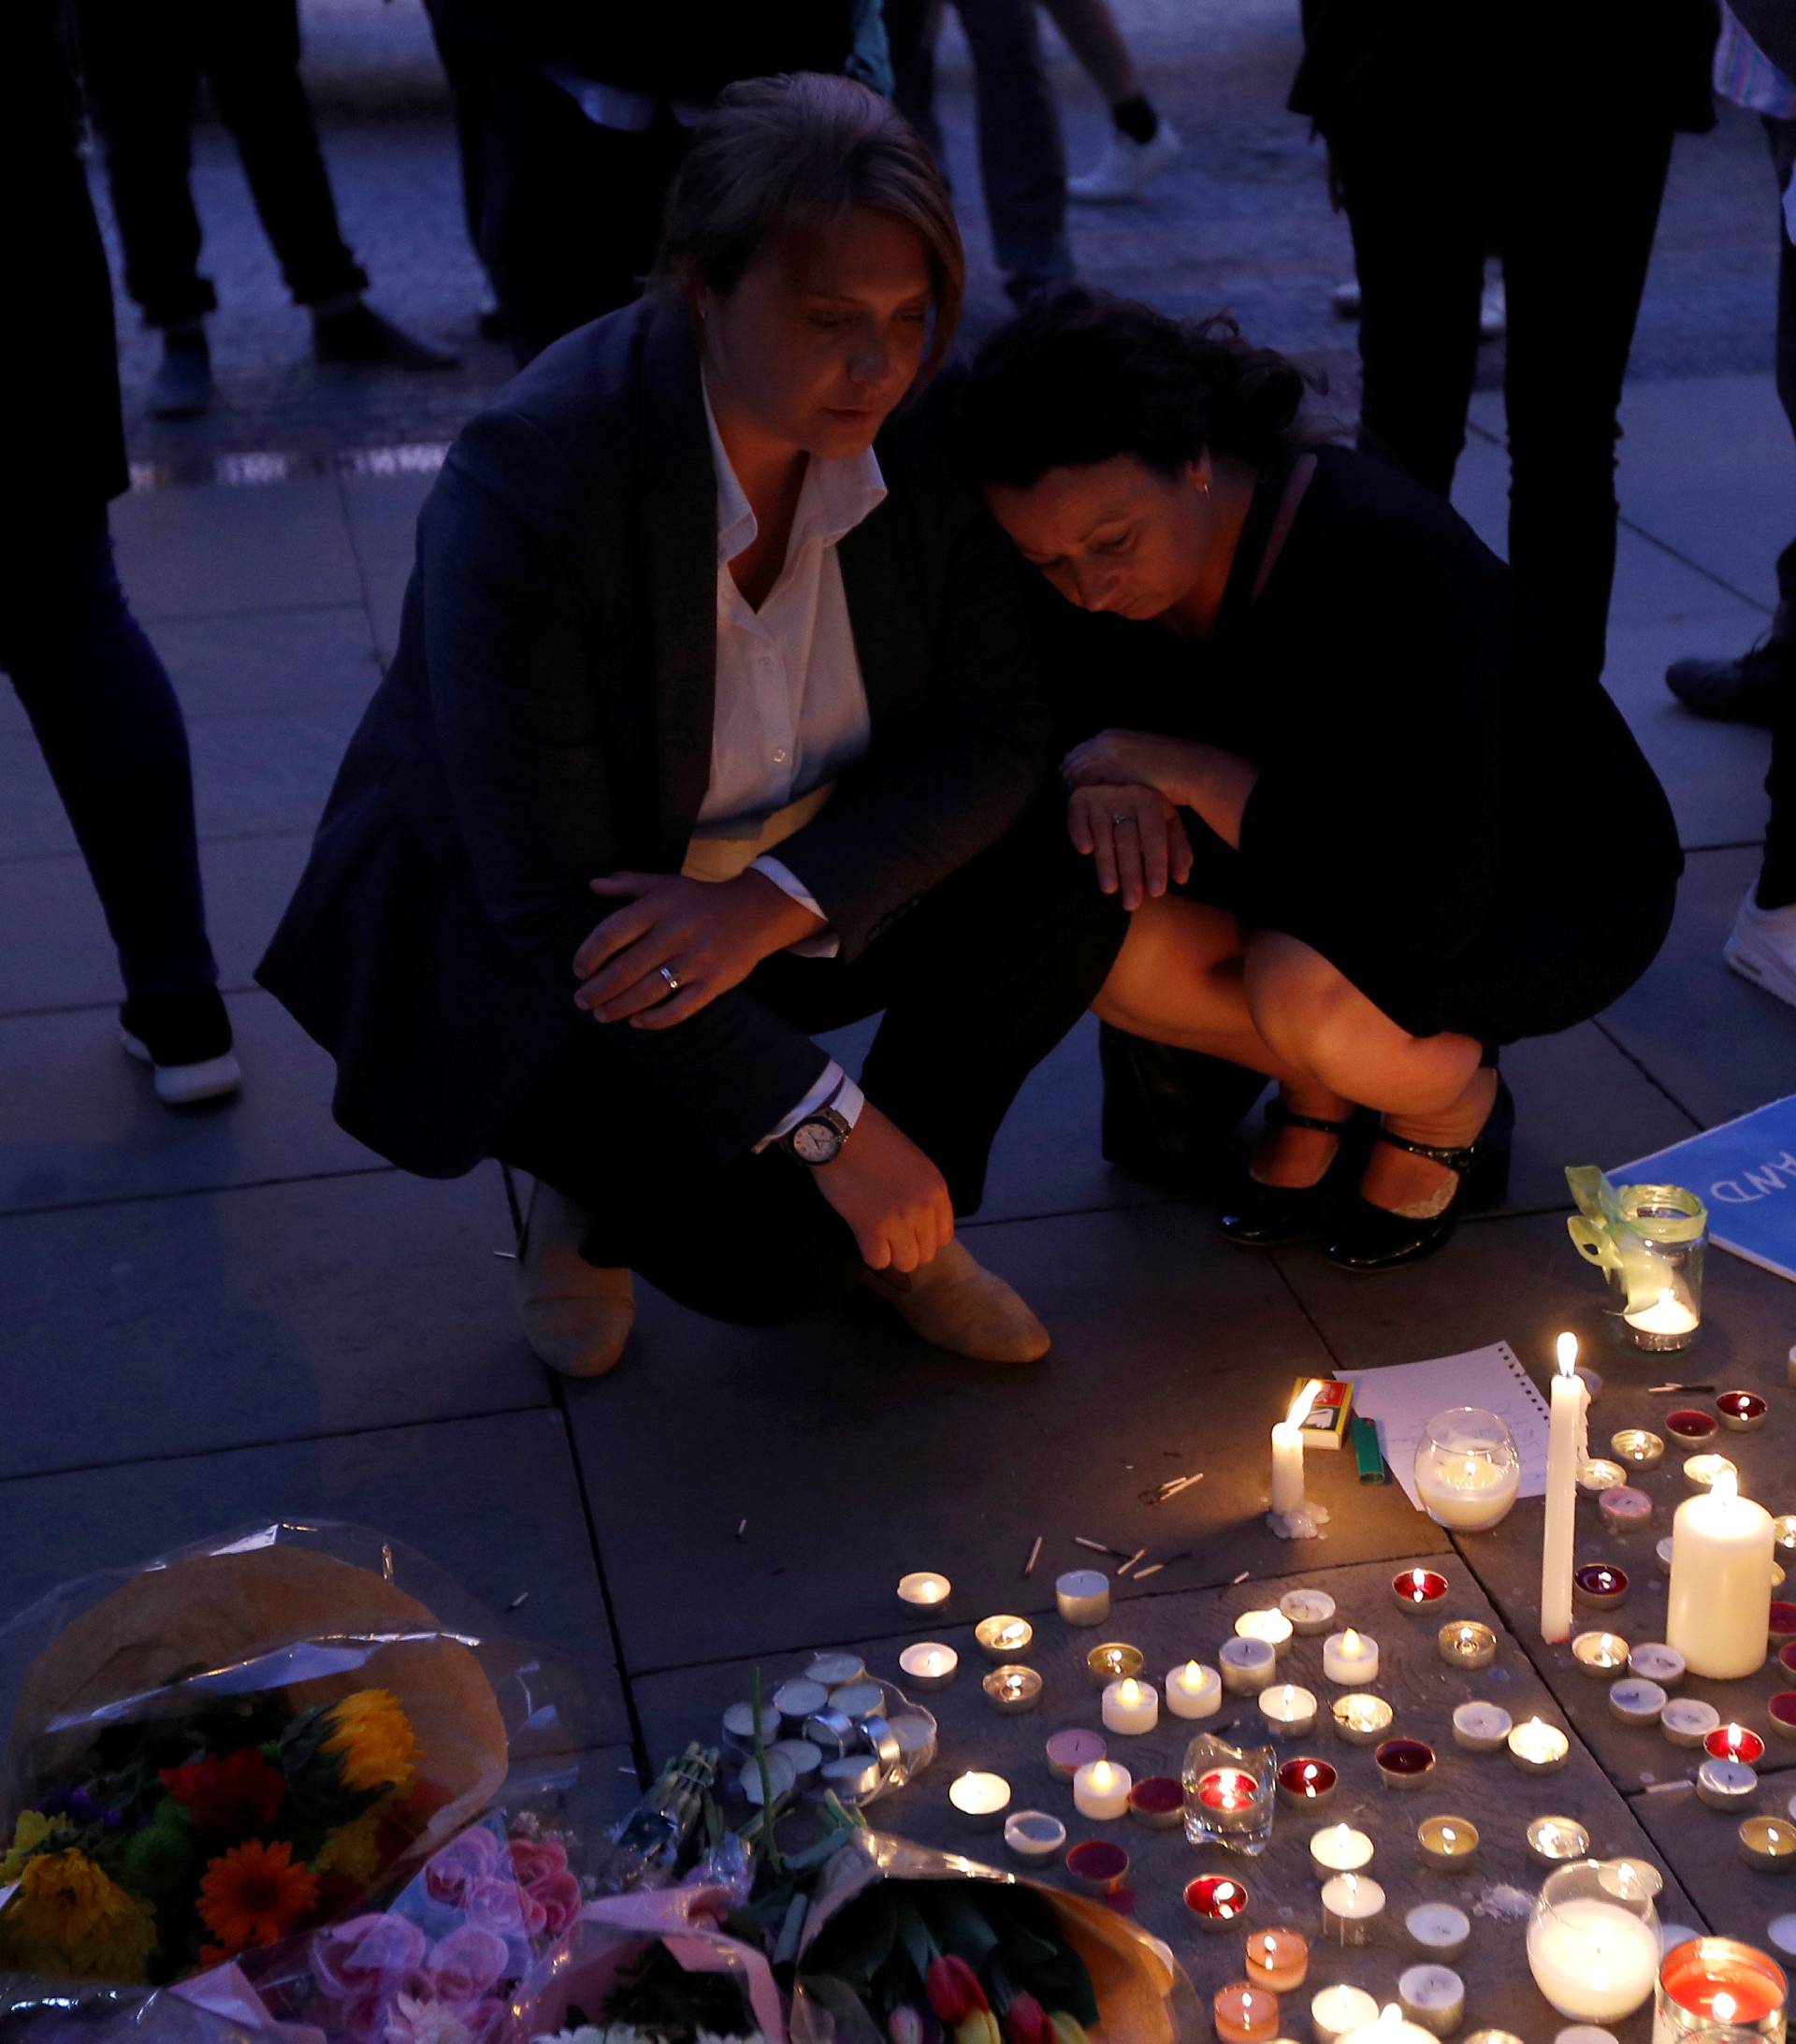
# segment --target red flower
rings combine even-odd
[[[988,2009],[989,2004],[974,1970],[963,1960],[952,1955],[940,1955],[931,1962],[925,1979],[925,1993],[934,2014],[946,2023],[957,2023],[971,2014]]]
[[[1053,2037],[1048,2016],[1042,2006],[1033,1995],[1023,1992],[1013,1996],[1004,2020],[1005,2044],[1053,2044]]]
[[[180,1767],[160,1770],[160,1778],[171,1796],[187,1809],[196,1832],[207,1836],[257,1833],[271,1825],[285,1798],[283,1775],[253,1748],[244,1748],[222,1760],[211,1756]]]

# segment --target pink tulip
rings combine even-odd
[[[578,1881],[571,1873],[561,1872],[541,1880],[530,1890],[529,1899],[543,1911],[542,1935],[551,1939],[559,1937],[578,1914],[585,1899]]]
[[[453,1906],[460,1905],[466,1887],[473,1880],[492,1876],[500,1864],[500,1844],[492,1832],[479,1825],[459,1833],[432,1856],[425,1870],[426,1890],[433,1901]]]
[[[559,1842],[552,1839],[512,1839],[508,1845],[512,1868],[520,1884],[532,1889],[550,1876],[565,1873],[569,1868],[566,1849]]]

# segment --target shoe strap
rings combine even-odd
[[[1427,1144],[1399,1136],[1382,1125],[1377,1133],[1377,1139],[1406,1152],[1425,1158],[1462,1176],[1472,1167],[1484,1149],[1483,1133],[1470,1144],[1454,1147]]]
[[[1281,1096],[1275,1096],[1266,1109],[1266,1120],[1276,1126],[1301,1128],[1340,1137],[1344,1136],[1352,1124],[1352,1116],[1336,1120],[1304,1114],[1289,1109]]]

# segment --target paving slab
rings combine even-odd
[[[381,658],[390,661],[397,648],[402,600],[414,560],[416,518],[435,479],[434,472],[408,472],[391,477],[344,476],[341,486],[351,538],[363,583]]]
[[[173,1111],[157,1102],[145,1068],[125,1057],[119,1046],[116,1015],[109,1008],[0,1018],[0,1065],[10,1080],[0,1095],[0,1213],[322,1175],[385,1169],[382,1161],[334,1125],[328,1109],[334,1076],[331,1062],[269,996],[258,991],[227,998],[245,1082],[236,1098]]]
[[[0,1296],[7,1299],[7,1381],[12,1394],[0,1471],[14,1476],[547,1405],[551,1384],[521,1341],[513,1312],[507,1266],[492,1255],[509,1235],[498,1185],[485,1175],[451,1183],[412,1181],[387,1172],[0,1218]],[[95,1496],[110,1478],[86,1479]]]
[[[1088,1560],[1073,1536],[1191,1557],[1127,1595],[1288,1566],[1289,1552],[1265,1527],[1270,1427],[1283,1413],[1295,1378],[1325,1370],[1330,1360],[1272,1267],[1227,1249],[1195,1215],[1177,1207],[1150,1207],[969,1230],[973,1252],[1021,1287],[1056,1336],[1050,1358],[1023,1370],[969,1364],[923,1346],[871,1299],[779,1330],[740,1329],[702,1322],[642,1288],[636,1334],[623,1366],[602,1384],[569,1385],[568,1407],[631,1670],[894,1630],[901,1618],[892,1586],[912,1569],[945,1569],[957,1580],[957,1610],[1050,1607],[1055,1575]],[[1338,1563],[1406,1551],[1430,1535],[1398,1494],[1358,1487],[1349,1457],[1314,1456],[1314,1489],[1337,1515],[1315,1558]],[[1201,1469],[1205,1480],[1163,1506],[1141,1502],[1144,1488]],[[668,1440],[669,1414],[686,1414],[672,1453],[642,1453],[642,1442]],[[1036,1536],[1045,1543],[1034,1578],[1020,1575]]]
[[[1746,1863],[1738,1846],[1739,1819],[1707,1807],[1692,1794],[1637,1795],[1631,1808],[1652,1841],[1656,1856],[1687,1892],[1712,1900],[1711,1914],[1721,1919],[1715,1928],[1773,1955],[1788,1975],[1792,1969],[1791,1954],[1778,1950],[1767,1933],[1771,1921],[1796,1913],[1796,1883],[1787,1874],[1766,1874]],[[1788,1776],[1762,1788],[1755,1812],[1788,1819],[1792,1818]]]
[[[104,1471],[0,1481],[0,1532],[9,1562],[4,1609],[10,1615],[60,1583],[93,1572],[137,1564],[170,1548],[252,1524],[337,1519],[367,1527],[413,1548],[445,1572],[502,1636],[552,1650],[573,1679],[561,1714],[560,1747],[627,1741],[629,1722],[562,1415],[541,1409],[222,1452],[129,1461]],[[513,1616],[505,1610],[524,1591],[529,1601]]]
[[[1760,862],[1756,848],[1696,853],[1687,862],[1673,925],[1658,959],[1640,982],[1603,1014],[1602,1026],[1676,1101],[1711,1127],[1790,1092],[1796,1081],[1796,1009],[1740,979],[1723,963],[1721,951],[1743,899],[1756,881]],[[1648,1153],[1652,1145],[1644,1143],[1613,1162]]]
[[[1404,1914],[1421,1901],[1452,1901],[1473,1918],[1472,1940],[1460,1967],[1468,1987],[1466,2031],[1490,2023],[1542,2040],[1559,2026],[1531,1983],[1524,1955],[1527,1908],[1542,1876],[1525,1853],[1525,1826],[1534,1816],[1557,1812],[1586,1823],[1597,1853],[1659,1858],[1628,1805],[1575,1738],[1567,1767],[1537,1781],[1520,1776],[1503,1754],[1474,1756],[1453,1743],[1451,1709],[1474,1695],[1497,1702],[1519,1721],[1533,1714],[1561,1723],[1552,1700],[1512,1639],[1501,1639],[1497,1663],[1477,1674],[1450,1671],[1437,1658],[1432,1623],[1403,1617],[1390,1601],[1389,1576],[1398,1562],[1265,1576],[1233,1588],[1151,1597],[1124,1606],[1095,1631],[1040,1619],[1031,1662],[1045,1677],[1042,1705],[1028,1715],[994,1714],[977,1685],[988,1666],[965,1625],[928,1630],[963,1655],[952,1687],[919,1698],[941,1723],[941,1753],[919,1782],[871,1807],[870,1819],[928,1843],[1008,1866],[999,1839],[959,1830],[946,1795],[963,1769],[997,1771],[1012,1784],[1013,1806],[1047,1809],[1067,1823],[1071,1842],[1105,1835],[1129,1850],[1139,1921],[1171,1943],[1205,1999],[1242,1973],[1242,1934],[1195,1934],[1180,1900],[1185,1883],[1203,1871],[1242,1877],[1251,1892],[1248,1930],[1291,1925],[1312,1939],[1311,1981],[1286,2003],[1282,2033],[1301,2035],[1314,1991],[1346,1979],[1393,2001],[1398,1973],[1417,1961],[1401,1932]],[[1150,1831],[1132,1819],[1096,1825],[1076,1816],[1069,1789],[1047,1771],[1044,1740],[1066,1724],[1098,1729],[1101,1706],[1084,1658],[1100,1639],[1124,1640],[1142,1648],[1150,1676],[1194,1656],[1210,1661],[1238,1614],[1302,1583],[1330,1591],[1342,1616],[1378,1638],[1382,1660],[1375,1689],[1396,1707],[1395,1732],[1428,1741],[1438,1759],[1428,1784],[1406,1794],[1381,1788],[1370,1750],[1347,1745],[1328,1729],[1278,1746],[1279,1758],[1313,1753],[1338,1767],[1341,1785],[1319,1819],[1279,1808],[1268,1851],[1253,1861],[1186,1845],[1181,1834]],[[1325,1945],[1307,1842],[1314,1830],[1344,1820],[1370,1834],[1377,1852],[1369,1873],[1387,1891],[1385,1923],[1365,1950],[1340,1951]],[[746,1694],[754,1661],[739,1660],[637,1679],[633,1689],[651,1755],[678,1750],[688,1738],[717,1739],[719,1712]],[[1471,1820],[1482,1835],[1474,1865],[1456,1875],[1428,1870],[1414,1845],[1420,1820],[1449,1812]],[[1179,1774],[1191,1726],[1165,1715],[1152,1733],[1110,1739],[1111,1757],[1139,1776]],[[1327,1703],[1339,1691],[1321,1678],[1321,1639],[1295,1640],[1280,1669]],[[1468,1577],[1455,1581],[1455,1614],[1500,1628],[1500,1620]],[[874,1674],[899,1681],[896,1640],[857,1641]],[[1702,1925],[1704,1919],[1673,1877],[1660,1900],[1664,1918]],[[1244,1743],[1257,1724],[1256,1706],[1229,1699],[1214,1725],[1238,1721]],[[769,1687],[798,1671],[802,1652],[760,1658]],[[1625,2044],[1648,2037],[1650,2008],[1614,2027]],[[950,1573],[976,1557],[948,1548],[939,1558]],[[983,1608],[956,1602],[957,1617],[978,1618]]]
[[[126,496],[114,505],[111,516],[121,579],[140,621],[361,602],[364,595],[337,482],[332,477],[301,477],[268,486],[194,486]]]

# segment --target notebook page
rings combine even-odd
[[[1339,1370],[1335,1374],[1354,1384],[1355,1410],[1376,1424],[1388,1466],[1413,1505],[1422,1510],[1413,1471],[1415,1451],[1430,1418],[1456,1405],[1485,1408],[1500,1415],[1514,1435],[1523,1463],[1519,1497],[1544,1495],[1550,1415],[1547,1402],[1506,1341],[1459,1355],[1367,1370]]]

